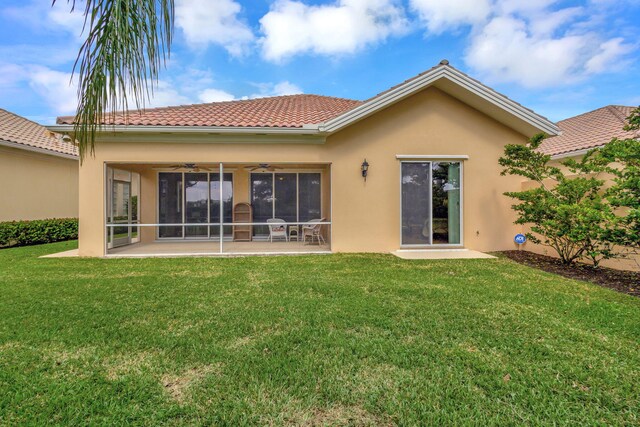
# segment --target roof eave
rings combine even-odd
[[[587,154],[590,151],[595,149],[599,149],[605,146],[607,144],[604,144],[596,146],[593,147],[575,150],[554,154],[550,156],[552,160],[564,159],[565,158],[580,156]]]
[[[321,134],[317,125],[308,124],[301,127],[240,127],[218,126],[166,126],[144,125],[111,125],[99,126],[98,132],[132,133],[180,133],[203,134],[280,134],[307,135],[317,135]],[[62,133],[72,133],[74,130],[74,125],[64,124],[46,126],[46,128],[52,131]]]
[[[524,107],[453,68],[446,65],[442,65],[435,68],[418,77],[403,84],[379,96],[375,97],[361,105],[337,117],[320,124],[319,130],[330,133],[340,130],[424,89],[443,79],[453,82],[494,105],[502,109],[541,132],[554,136],[559,134],[559,128],[551,121]]]
[[[50,155],[56,157],[66,158],[67,159],[78,160],[78,155],[69,154],[61,152],[38,147],[31,146],[26,144],[0,139],[0,146],[6,146],[4,147],[14,148],[46,155]]]

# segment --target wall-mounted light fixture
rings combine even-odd
[[[361,170],[362,176],[364,179],[366,181],[368,173],[369,164],[365,157],[365,159],[361,165]]]

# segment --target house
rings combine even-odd
[[[497,162],[506,144],[525,143],[530,136],[542,132],[556,136],[557,125],[456,69],[445,60],[433,68],[367,100],[358,101],[315,95],[298,95],[150,109],[109,118],[96,138],[95,156],[87,157],[80,168],[80,223],[79,256],[152,256],[156,255],[336,252],[391,252],[399,250],[432,249],[494,251],[514,248],[513,237],[521,229],[513,224],[515,216],[503,192],[520,188],[519,177],[501,176]],[[54,131],[73,133],[73,117],[60,117]]]
[[[78,157],[76,147],[60,134],[55,134],[39,124],[0,108],[0,221],[27,220],[54,218],[76,218],[78,214]]]
[[[579,159],[590,150],[604,146],[614,138],[623,139],[640,138],[640,131],[626,131],[622,128],[628,124],[627,119],[636,107],[628,106],[610,105],[557,122],[561,131],[560,135],[550,137],[544,140],[540,147],[542,152],[551,156],[552,162],[559,166],[561,161],[571,158]],[[602,266],[618,269],[640,271],[640,256],[634,255],[627,258],[602,261]],[[528,243],[524,246],[526,250],[546,255],[555,256],[552,250],[548,250],[545,246]],[[523,182],[523,188],[529,188],[534,184],[530,182]]]
[[[542,152],[551,156],[553,160],[571,157],[579,157],[585,154],[589,150],[603,146],[615,138],[621,139],[636,138],[640,137],[640,131],[626,131],[622,129],[628,124],[628,118],[636,107],[628,106],[610,105],[560,121],[557,124],[561,132],[560,135],[550,137],[544,140],[540,147]]]

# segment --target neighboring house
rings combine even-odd
[[[628,124],[628,118],[637,107],[610,105],[557,122],[561,131],[560,135],[550,137],[544,140],[540,147],[540,151],[552,156],[552,160],[557,164],[568,158],[580,158],[590,150],[603,146],[610,142],[613,138],[624,139],[640,137],[640,131],[624,131],[624,126]],[[603,266],[614,268],[632,270],[640,270],[640,257],[636,256],[628,259],[607,260],[602,262]],[[543,246],[526,243],[527,250],[548,255],[554,255],[553,251]],[[523,182],[523,188],[529,188],[534,184],[530,182]]]
[[[604,146],[614,138],[624,139],[640,137],[640,131],[626,131],[622,128],[628,124],[627,118],[636,107],[610,105],[560,121],[557,124],[562,134],[545,139],[540,147],[540,151],[552,156],[552,159],[558,159],[581,156],[591,149]]]
[[[36,123],[0,108],[0,221],[78,217],[78,159],[76,147],[60,134],[56,134]]]
[[[314,95],[298,95],[151,109],[113,118],[97,136],[95,156],[87,157],[80,168],[80,256],[139,256],[177,254],[336,252],[386,252],[421,249],[471,249],[486,251],[514,249],[513,236],[520,231],[504,192],[520,188],[520,177],[500,176],[498,161],[506,144],[523,143],[540,131],[554,136],[559,131],[554,123],[491,89],[442,61],[439,65],[364,102]],[[62,116],[52,129],[71,134],[74,118]],[[304,236],[305,243],[296,240],[296,234]]]

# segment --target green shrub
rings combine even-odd
[[[78,235],[78,219],[74,218],[61,218],[59,219],[48,219],[42,220],[20,221],[0,222],[0,248],[5,247],[34,245],[68,240],[77,239]]]

